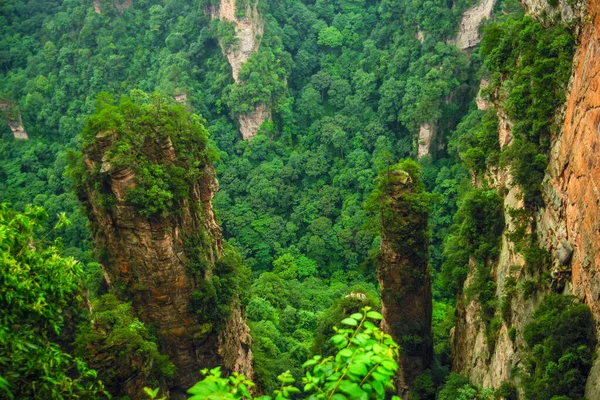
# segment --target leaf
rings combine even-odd
[[[361,313],[355,313],[351,315],[350,318],[352,318],[358,321],[362,320],[363,316]]]
[[[372,385],[376,393],[380,396],[384,396],[385,392],[385,390],[381,382],[380,382],[376,380],[372,382]]]
[[[364,326],[368,329],[372,329],[376,328],[375,324],[373,324],[373,323],[369,321],[365,321],[364,324]]]
[[[339,390],[349,395],[352,400],[368,400],[368,394],[360,388],[360,386],[356,383],[343,380],[339,386]]]
[[[371,375],[375,380],[376,381],[382,382],[386,382],[389,378],[386,376],[378,372],[374,371]]]
[[[350,357],[354,354],[354,351],[351,349],[347,348],[342,350],[338,353],[338,356],[343,357],[349,358]]]
[[[347,397],[341,394],[337,393],[330,398],[333,400],[347,400]]]
[[[313,365],[317,364],[317,360],[315,359],[310,359],[312,360],[307,360],[302,366],[302,368],[306,368]]]
[[[367,317],[370,318],[374,319],[379,320],[383,319],[383,315],[378,312],[374,311],[371,311],[367,312]]]
[[[349,366],[349,372],[356,375],[363,376],[367,374],[368,370],[364,363],[354,363]]]
[[[343,324],[351,326],[357,326],[358,324],[358,322],[354,319],[350,318],[346,318],[341,321],[342,325]]]

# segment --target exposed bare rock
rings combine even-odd
[[[0,110],[3,118],[13,133],[14,139],[19,139],[28,140],[29,138],[28,134],[23,126],[21,114],[17,106],[9,101],[0,101]]]
[[[187,93],[181,93],[174,96],[173,97],[176,102],[183,105],[188,105],[188,97]]]
[[[255,108],[255,112],[250,114],[242,114],[238,115],[238,119],[240,126],[240,132],[242,133],[242,137],[246,140],[253,138],[257,133],[259,129],[263,122],[271,120],[271,110],[267,108],[264,104],[260,104]]]
[[[539,216],[540,230],[547,247],[551,249],[562,265],[569,265],[571,270],[571,281],[567,286],[590,307],[600,336],[600,232],[600,118],[600,16],[600,0],[589,0],[587,10],[587,16],[582,25],[579,37],[579,45],[575,55],[562,132],[558,134],[550,154],[548,174],[543,193],[547,206]],[[586,398],[600,398],[600,363],[597,358],[588,379]]]
[[[418,39],[421,44],[425,41],[424,40],[425,37],[423,31],[419,30],[418,30],[416,34],[417,41]]]
[[[504,110],[498,108],[497,111],[499,118],[499,140],[500,148],[502,149],[507,146],[511,144],[513,140],[513,136],[512,131],[513,123],[509,119]]]
[[[112,0],[112,5],[120,11],[126,10],[126,9],[130,8],[133,4],[133,0]],[[102,4],[107,0],[94,0],[93,5],[94,9],[97,14],[101,14],[102,8]]]
[[[491,17],[496,0],[480,0],[482,1],[464,12],[461,21],[456,39],[456,47],[462,50],[466,50],[475,47],[481,40],[481,36],[479,31],[479,27],[482,21]]]
[[[551,6],[547,0],[521,0],[521,2],[529,13],[539,18],[548,23],[560,21],[568,23],[572,21],[584,13],[585,5],[583,1],[578,1],[560,0],[556,7]]]
[[[591,0],[588,5],[587,16],[579,27],[579,45],[575,55],[567,103],[562,115],[557,115],[558,122],[564,120],[562,128],[555,136],[549,156],[549,165],[543,188],[545,206],[536,216],[537,233],[541,245],[551,252],[554,263],[551,272],[552,290],[575,294],[590,307],[600,334],[600,242],[597,237],[600,232],[600,191],[597,184],[600,180],[600,86],[600,20],[600,0]],[[514,344],[505,334],[506,323],[502,325],[492,354],[481,349],[480,337],[485,327],[472,328],[478,324],[478,304],[458,304],[457,323],[453,338],[455,359],[453,368],[468,375],[474,383],[495,388],[510,377],[506,372],[516,366],[520,366],[523,359],[522,349],[526,347],[521,330],[530,320],[537,305],[542,301],[543,295],[539,294],[526,299],[518,292],[511,306],[512,325],[517,328]],[[504,295],[504,284],[510,275],[519,283],[534,278],[522,267],[524,260],[516,252],[512,243],[503,237],[499,260],[494,272],[498,298]],[[557,8],[551,8],[545,0],[525,0],[524,4],[534,14],[550,21],[559,18],[566,22],[578,17],[585,8],[582,2],[568,4],[562,0]],[[488,171],[487,181],[505,193],[505,209],[522,207],[522,201],[517,188],[512,187],[509,172],[500,170]],[[586,389],[586,399],[600,398],[600,362],[596,360],[588,378]],[[500,146],[504,147],[512,143],[512,124],[498,107]],[[506,212],[507,231],[512,230],[510,216]]]
[[[258,50],[260,46],[260,42],[264,29],[264,23],[259,14],[257,8],[257,1],[252,5],[249,4],[245,12],[245,17],[239,19],[236,15],[236,0],[221,0],[219,9],[213,12],[213,18],[217,18],[227,21],[234,22],[236,35],[238,43],[223,50],[232,68],[232,74],[235,81],[239,82],[239,75],[242,65],[247,61],[250,56]]]
[[[489,107],[489,102],[481,96],[481,91],[489,86],[489,82],[484,78],[483,77],[480,83],[480,89],[477,94],[476,99],[477,108],[480,110],[484,111],[488,109]]]
[[[83,195],[88,206],[95,246],[103,251],[102,263],[112,291],[131,301],[138,316],[146,324],[154,328],[164,350],[178,370],[168,384],[172,397],[181,394],[200,378],[199,369],[223,365],[227,370],[241,372],[251,377],[253,373],[251,359],[249,330],[244,321],[242,309],[234,304],[230,306],[232,311],[221,330],[215,331],[211,321],[203,321],[191,308],[193,294],[203,282],[212,278],[215,263],[223,254],[221,231],[213,212],[211,200],[218,188],[214,170],[206,157],[198,153],[198,162],[202,172],[189,189],[189,198],[184,198],[177,206],[178,212],[170,215],[161,214],[148,217],[141,215],[133,204],[128,201],[128,193],[138,184],[135,169],[129,166],[119,166],[106,154],[116,140],[118,133],[110,131],[98,134],[94,143],[85,149],[85,162],[90,176],[99,176],[103,182],[87,184]],[[144,138],[143,155],[151,162],[167,165],[177,162],[177,150],[170,136]],[[204,260],[204,277],[190,271],[189,262],[200,253]],[[204,238],[192,248],[187,244],[194,235]],[[102,200],[108,195],[114,197],[113,204],[108,208]]]
[[[435,135],[435,126],[429,123],[425,123],[420,126],[419,132],[418,143],[418,159],[426,155],[429,155],[432,141]]]
[[[235,31],[237,43],[226,48],[222,44],[222,49],[230,64],[232,69],[232,76],[237,84],[244,84],[240,81],[239,76],[242,66],[249,58],[253,54],[258,51],[263,33],[264,29],[264,22],[258,12],[257,7],[257,1],[250,0],[243,17],[238,17],[239,12],[236,13],[236,0],[221,0],[219,10],[212,10],[212,17],[225,21],[233,22],[235,26]],[[240,131],[244,139],[248,140],[256,136],[259,128],[262,123],[271,119],[271,111],[263,104],[257,104],[254,113],[242,114],[237,116],[240,126]]]
[[[397,387],[400,395],[405,397],[415,378],[430,366],[433,358],[431,323],[432,308],[431,289],[431,278],[427,260],[428,239],[427,234],[427,212],[415,211],[419,207],[411,207],[410,196],[422,190],[408,172],[400,170],[390,170],[384,188],[386,195],[382,202],[390,205],[382,213],[382,223],[380,255],[377,265],[377,277],[381,292],[383,321],[381,325],[402,347],[400,359],[400,369],[397,379]]]

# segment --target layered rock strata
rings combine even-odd
[[[432,306],[431,289],[431,279],[427,261],[427,250],[428,246],[427,225],[428,215],[427,211],[414,206],[412,196],[422,191],[416,179],[407,172],[400,170],[393,170],[388,173],[385,198],[380,199],[390,207],[382,213],[382,222],[380,255],[377,265],[377,277],[381,292],[383,321],[382,328],[391,335],[401,345],[400,370],[397,379],[397,387],[401,396],[406,397],[414,379],[430,366],[433,356],[431,325]]]
[[[539,215],[539,229],[543,242],[555,258],[554,274],[567,273],[567,290],[582,299],[590,307],[597,326],[598,337],[600,337],[600,115],[600,22],[600,0],[590,0],[579,38],[579,45],[574,58],[573,70],[562,129],[555,139],[549,158],[550,163],[544,189],[546,208]],[[600,363],[597,358],[586,386],[586,399],[600,398]]]
[[[85,153],[85,162],[88,173],[100,170],[101,182],[88,184],[85,194],[96,248],[104,254],[102,258],[105,275],[110,288],[124,300],[131,301],[138,316],[145,324],[155,330],[161,344],[161,350],[169,355],[177,370],[175,375],[168,384],[172,396],[182,396],[187,388],[200,379],[200,369],[222,365],[229,371],[237,371],[252,377],[249,329],[244,321],[242,310],[235,304],[220,333],[210,329],[210,321],[203,321],[191,308],[194,293],[204,281],[212,277],[215,262],[223,253],[221,230],[214,216],[211,201],[218,187],[214,171],[208,160],[200,159],[201,176],[189,189],[190,196],[177,205],[177,214],[145,217],[128,200],[128,192],[138,184],[133,167],[114,167],[107,152],[116,138],[113,130],[97,134],[95,142]],[[169,165],[176,162],[177,154],[169,136],[164,139],[147,138],[144,144],[144,156],[153,164]],[[202,236],[201,255],[205,260],[204,277],[191,272],[189,264],[200,248],[189,249],[188,240],[195,235]],[[107,208],[102,200],[108,194],[114,198],[114,204]]]
[[[536,231],[541,245],[550,252],[552,289],[568,294],[574,294],[589,306],[597,325],[597,336],[600,337],[600,211],[600,142],[600,65],[597,61],[600,57],[600,0],[590,0],[587,5],[587,11],[575,29],[578,34],[578,46],[574,59],[566,106],[556,118],[562,126],[555,135],[549,156],[549,165],[543,186],[544,206],[535,217]],[[485,343],[485,326],[477,315],[480,305],[474,302],[458,304],[457,323],[453,337],[454,361],[453,370],[467,374],[474,384],[496,388],[503,382],[514,379],[510,371],[524,360],[522,349],[526,347],[521,329],[530,321],[534,311],[543,298],[543,292],[526,299],[518,290],[511,307],[512,326],[517,327],[515,340],[509,337],[506,323],[501,326],[492,352]],[[500,258],[492,270],[497,288],[497,296],[499,300],[506,294],[504,284],[510,275],[519,283],[536,278],[523,270],[524,261],[503,234]],[[530,12],[544,17],[546,21],[561,19],[566,22],[576,20],[584,8],[584,4],[560,2],[557,7],[551,7],[545,2],[524,0],[524,4]],[[511,184],[510,174],[504,170],[488,171],[488,180],[504,194],[507,225],[506,232],[512,231],[512,222],[508,210],[522,208],[518,189]],[[600,398],[600,363],[597,358],[588,378],[586,389],[586,399]],[[512,142],[512,124],[499,109],[500,127],[499,136],[501,147]]]

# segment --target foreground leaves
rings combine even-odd
[[[342,324],[353,328],[334,328],[336,334],[330,339],[338,351],[334,356],[327,357],[315,356],[303,364],[307,372],[302,380],[304,396],[301,390],[293,385],[294,379],[289,371],[280,375],[278,379],[281,383],[281,387],[270,396],[253,397],[252,390],[254,383],[243,375],[235,373],[229,377],[223,377],[219,367],[202,371],[206,378],[196,384],[189,390],[190,400],[211,399],[229,399],[283,400],[292,398],[304,398],[310,400],[326,399],[337,400],[358,400],[385,399],[386,391],[393,392],[394,388],[393,379],[398,368],[397,361],[399,348],[390,335],[386,334],[368,319],[381,320],[383,315],[365,306],[362,313],[355,313],[341,321]],[[391,399],[399,399],[396,395]]]

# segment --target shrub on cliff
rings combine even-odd
[[[81,194],[85,192],[85,185],[93,186],[102,206],[110,206],[114,201],[114,193],[106,188],[111,186],[105,183],[110,173],[131,169],[135,178],[135,183],[126,194],[127,201],[136,207],[139,214],[148,218],[160,215],[178,214],[181,203],[192,198],[191,188],[202,176],[209,157],[213,159],[208,142],[208,133],[203,124],[203,119],[197,115],[189,113],[184,106],[160,94],[149,95],[139,90],[133,90],[130,95],[122,97],[118,103],[108,93],[101,93],[97,99],[95,113],[89,117],[82,135],[84,152],[91,160],[103,152],[101,160],[96,160],[92,170],[86,173],[86,166],[82,157],[72,160],[70,172]]]
[[[316,356],[306,362],[303,366],[307,371],[302,380],[305,395],[301,395],[302,391],[293,385],[294,379],[289,372],[279,375],[280,388],[274,391],[274,397],[281,400],[293,398],[320,399],[386,399],[386,390],[394,390],[393,380],[398,367],[397,360],[399,347],[388,334],[383,333],[371,320],[380,320],[382,315],[365,307],[360,313],[355,313],[340,322],[347,328],[336,330],[336,334],[330,339],[337,349],[336,355],[328,357]],[[228,378],[223,378],[219,368],[204,371],[207,377],[192,387],[189,392],[192,396],[189,400],[224,399],[255,399],[248,390],[255,384],[241,375],[235,374]],[[256,400],[269,400],[272,396],[260,396]],[[392,396],[392,400],[399,400],[398,396]]]
[[[524,328],[524,336],[530,351],[528,362],[529,376],[524,379],[524,387],[527,398],[531,400],[545,400],[566,396],[571,399],[583,399],[587,377],[592,364],[592,358],[596,342],[594,325],[589,307],[576,301],[575,297],[556,294],[549,294],[536,310],[533,317],[533,321]]]

